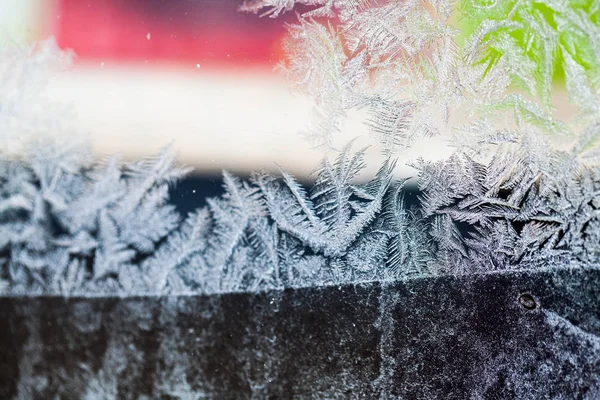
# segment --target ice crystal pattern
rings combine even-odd
[[[600,169],[580,160],[597,158],[599,133],[597,55],[599,10],[596,2],[454,2],[412,0],[382,3],[343,1],[306,2],[315,9],[301,16],[297,25],[291,26],[288,47],[292,56],[284,67],[291,79],[316,99],[318,106],[313,132],[316,139],[328,143],[349,108],[366,108],[371,116],[367,122],[388,158],[373,179],[364,185],[354,180],[365,165],[363,149],[354,150],[351,142],[334,157],[326,156],[315,172],[315,184],[309,191],[284,170],[277,176],[259,172],[246,182],[224,172],[225,195],[182,219],[169,202],[169,189],[189,171],[177,165],[172,146],[152,157],[138,162],[122,162],[116,157],[92,164],[86,147],[52,138],[53,130],[65,130],[36,112],[46,106],[37,95],[38,77],[44,80],[49,59],[60,67],[66,59],[48,56],[56,47],[51,44],[3,55],[3,83],[19,81],[20,86],[0,92],[3,144],[0,150],[0,286],[3,293],[99,294],[216,293],[391,280],[433,275],[483,273],[500,270],[595,264],[600,256]],[[419,137],[440,134],[458,111],[475,117],[451,132],[458,152],[446,161],[416,161],[420,202],[407,202],[404,181],[393,180],[394,152]],[[568,150],[556,150],[546,138],[551,134],[566,134],[570,127],[550,116],[548,100],[553,72],[564,71],[569,93],[577,100],[586,126]],[[449,19],[454,6],[474,13],[477,25],[460,46]],[[294,1],[259,1],[246,3],[244,9],[275,16],[294,7]],[[517,123],[510,129],[496,129],[491,122],[501,108],[513,110]],[[519,92],[507,92],[507,86],[517,83],[541,101],[529,101]],[[494,150],[488,162],[479,156],[491,145]],[[338,27],[322,20],[335,16],[342,22]],[[543,69],[532,74],[531,62],[542,62]]]
[[[393,155],[419,138],[442,135],[459,149],[477,155],[483,152],[486,144],[514,141],[514,135],[498,134],[498,126],[520,129],[537,129],[561,142],[571,133],[581,133],[583,125],[597,123],[600,106],[600,64],[597,56],[600,52],[600,8],[595,0],[562,1],[558,0],[514,0],[500,1],[478,0],[410,0],[381,2],[366,0],[248,0],[240,9],[274,17],[294,9],[298,14],[298,22],[288,27],[290,33],[285,43],[286,59],[281,65],[282,71],[299,89],[316,100],[315,117],[305,133],[317,143],[330,147],[349,110],[367,110],[368,116],[365,122],[373,139],[379,143],[384,154]],[[555,115],[551,97],[556,83],[565,81],[570,100],[578,106],[578,118],[573,121],[560,121]],[[598,142],[586,141],[586,147],[576,146],[585,155],[597,160]]]
[[[182,177],[186,171],[176,165],[171,147],[149,159],[134,163],[120,163],[116,157],[94,165],[72,164],[59,149],[37,148],[29,163],[2,160],[0,164],[0,265],[5,293],[213,293],[334,284],[440,274],[464,274],[516,268],[535,268],[548,263],[567,264],[573,260],[588,265],[600,257],[600,171],[580,167],[568,154],[556,153],[546,165],[532,163],[526,151],[505,151],[488,165],[479,164],[463,154],[438,163],[420,161],[421,206],[406,207],[402,182],[392,181],[393,162],[385,163],[371,183],[354,185],[352,179],[364,165],[362,150],[353,153],[349,145],[335,161],[324,160],[317,172],[317,181],[309,193],[284,170],[278,177],[259,172],[249,181],[242,181],[224,172],[226,194],[182,220],[168,201],[168,187]]]

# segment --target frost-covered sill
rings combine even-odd
[[[257,293],[222,294],[217,296],[177,296],[130,298],[0,298],[0,319],[11,322],[0,332],[0,398],[54,398],[224,398],[496,398],[597,398],[600,393],[600,377],[598,373],[600,325],[597,310],[600,287],[600,270],[567,268],[454,277],[449,276],[382,284],[362,284]]]
[[[517,278],[524,274],[542,274],[564,272],[575,274],[585,271],[600,271],[600,265],[587,265],[573,262],[569,264],[551,265],[546,267],[534,266],[499,270],[485,271],[461,274],[414,275],[401,277],[389,280],[363,280],[350,283],[326,283],[316,286],[296,286],[256,290],[252,292],[246,291],[213,292],[187,291],[160,293],[162,292],[127,292],[105,293],[94,293],[79,291],[67,293],[28,292],[16,293],[8,292],[4,293],[0,292],[0,298],[36,298],[40,297],[47,298],[81,299],[142,298],[172,298],[206,296],[218,296],[232,294],[260,294],[285,291],[285,290],[341,288],[348,285],[358,286],[368,286],[374,284],[388,285],[403,284],[440,279],[452,279],[459,280],[484,279],[489,276],[501,276],[511,278]]]

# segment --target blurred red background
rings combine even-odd
[[[0,0],[0,27],[7,28],[14,37],[29,43],[54,36],[61,49],[72,49],[76,55],[75,67],[51,81],[45,94],[57,102],[69,105],[72,112],[72,129],[67,133],[89,137],[96,157],[118,152],[126,158],[137,158],[156,153],[163,146],[172,142],[179,151],[181,161],[196,168],[197,173],[218,177],[224,168],[240,175],[259,168],[278,172],[277,163],[301,179],[306,179],[323,156],[324,150],[313,146],[303,135],[313,117],[314,100],[293,91],[289,82],[272,67],[284,59],[281,43],[287,32],[284,24],[297,22],[296,13],[290,12],[273,19],[239,11],[242,0]],[[341,148],[348,141],[358,137],[357,147],[371,144],[361,113],[348,113],[334,144]],[[381,154],[376,146],[369,148],[366,175],[374,175],[380,163]],[[437,152],[429,145],[424,145],[416,154]],[[406,175],[412,170],[400,165],[397,170]]]
[[[52,31],[60,47],[73,49],[81,60],[162,61],[185,63],[199,63],[202,67],[243,66],[272,65],[283,57],[280,43],[285,31],[284,22],[290,21],[290,15],[275,19],[239,12],[240,0],[104,0],[100,1],[58,0]]]

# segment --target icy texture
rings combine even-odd
[[[486,166],[462,155],[438,163],[419,162],[420,206],[405,207],[401,182],[391,182],[392,163],[385,163],[373,181],[359,186],[350,182],[363,166],[363,150],[353,153],[349,147],[333,162],[325,160],[317,172],[317,182],[308,194],[285,170],[280,178],[259,172],[248,183],[224,173],[225,196],[209,200],[208,207],[192,213],[181,224],[173,206],[168,204],[168,185],[181,177],[185,171],[175,166],[170,147],[145,162],[120,164],[115,158],[94,166],[70,165],[61,152],[48,148],[37,150],[30,164],[2,161],[0,202],[1,264],[5,293],[207,293],[263,290],[274,288],[326,285],[438,274],[466,274],[527,267],[541,260],[574,260],[584,264],[596,262],[600,254],[600,170],[581,167],[565,154],[556,153],[549,159],[536,160],[526,150],[502,152]]]
[[[249,0],[241,7],[243,11],[258,12],[274,17],[301,4],[298,24],[289,26],[290,34],[286,42],[287,58],[280,67],[298,88],[314,98],[317,104],[314,120],[306,134],[317,143],[331,147],[347,111],[365,109],[369,115],[365,121],[373,138],[380,143],[383,154],[391,155],[421,137],[442,135],[462,151],[478,154],[486,152],[486,144],[518,141],[518,133],[504,130],[535,128],[558,144],[573,143],[569,133],[579,133],[598,122],[600,106],[598,91],[600,87],[600,7],[595,0],[562,1],[416,0],[394,1],[346,0]],[[571,121],[560,121],[555,118],[551,97],[557,84],[566,81],[570,100],[578,106],[578,116]],[[597,139],[584,141],[586,145],[575,145],[581,156],[597,159]]]
[[[0,397],[4,399],[57,398],[122,399],[274,398],[281,399],[493,399],[599,398],[600,392],[600,348],[600,320],[597,309],[600,292],[600,270],[584,270],[574,265],[574,269],[464,276],[459,279],[449,276],[383,284],[377,283],[268,292],[203,296],[175,296],[131,298],[0,298],[0,319],[8,321],[0,332]],[[517,299],[525,290],[535,298],[535,308],[524,308]]]
[[[388,157],[370,183],[354,184],[356,175],[364,168],[364,149],[355,151],[350,143],[333,157],[326,156],[315,172],[316,182],[309,192],[284,170],[279,177],[257,172],[246,183],[224,172],[225,195],[181,220],[168,200],[168,188],[188,172],[176,164],[172,146],[141,162],[123,163],[116,157],[90,164],[87,147],[54,139],[54,131],[65,131],[61,112],[50,122],[38,111],[47,105],[38,94],[49,73],[69,63],[70,54],[58,51],[51,40],[33,49],[2,50],[4,90],[0,94],[5,143],[0,149],[0,288],[4,294],[72,294],[213,293],[393,280],[409,276],[484,273],[497,270],[539,268],[540,261],[585,264],[596,263],[600,254],[600,168],[592,166],[600,131],[598,107],[598,64],[593,56],[600,42],[598,8],[595,2],[502,3],[450,2],[411,1],[383,3],[340,1],[307,3],[321,6],[301,16],[298,25],[290,27],[289,58],[284,68],[292,80],[316,99],[318,116],[312,134],[328,144],[348,108],[368,108],[371,116],[367,122]],[[409,145],[414,138],[446,132],[458,151],[450,158],[441,162],[416,161],[421,201],[418,206],[406,206],[402,181],[392,180],[396,148]],[[587,127],[575,136],[566,135],[573,126],[552,119],[549,99],[554,70],[564,71],[569,92],[579,105],[580,119]],[[450,22],[453,7],[475,13],[477,25],[460,46]],[[245,4],[244,9],[254,11],[265,8],[272,17],[293,7],[293,2],[274,3],[259,1]],[[507,107],[517,116],[511,128],[497,128],[498,110]],[[559,151],[549,136],[564,133],[568,146]],[[451,124],[455,111],[465,117],[460,128]],[[316,17],[340,17],[338,28]],[[510,83],[520,83],[525,92],[506,91]],[[529,67],[533,61],[546,66],[534,75]],[[526,100],[523,94],[537,95],[539,100]],[[544,22],[544,30],[530,28]],[[585,33],[572,26],[586,26]]]

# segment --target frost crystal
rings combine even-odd
[[[581,167],[565,153],[554,153],[551,159],[537,162],[524,150],[505,150],[486,166],[462,154],[437,163],[418,161],[421,206],[406,207],[401,182],[392,182],[393,163],[384,164],[374,180],[366,184],[352,184],[352,178],[363,166],[363,150],[354,154],[348,146],[334,162],[325,159],[317,172],[317,182],[309,193],[283,170],[280,178],[258,172],[250,182],[242,182],[225,172],[224,177],[226,193],[222,198],[210,200],[208,207],[192,213],[182,223],[167,199],[167,185],[180,178],[185,171],[173,165],[173,155],[169,148],[144,163],[122,164],[113,159],[101,164],[69,171],[60,166],[63,159],[43,152],[45,165],[3,162],[0,214],[2,268],[5,290],[14,293],[141,293],[224,292],[380,280],[445,273],[460,274],[539,266],[541,261],[564,264],[575,260],[587,265],[600,257],[600,170]]]
[[[329,146],[348,110],[366,109],[370,115],[365,122],[385,155],[394,154],[420,137],[444,135],[461,151],[482,152],[482,145],[505,140],[498,128],[522,130],[534,126],[544,133],[558,135],[558,142],[569,132],[579,133],[581,129],[575,121],[557,121],[551,98],[556,83],[564,76],[570,99],[579,106],[580,115],[596,121],[599,109],[600,65],[596,56],[600,51],[600,10],[596,1],[507,1],[493,2],[481,0],[380,2],[342,0],[296,2],[316,8],[299,15],[299,24],[290,26],[290,35],[286,44],[287,59],[280,67],[298,87],[317,102],[316,116],[307,133],[315,142]],[[244,4],[242,10],[274,16],[294,8],[294,1],[253,0]]]
[[[188,172],[176,164],[172,146],[142,162],[122,163],[116,157],[90,164],[87,148],[51,138],[53,132],[38,132],[33,127],[48,126],[36,112],[41,103],[35,95],[39,76],[35,68],[70,58],[49,42],[35,51],[4,50],[0,121],[4,129],[0,160],[0,289],[5,293],[89,294],[94,293],[212,293],[390,280],[441,274],[468,274],[504,270],[596,263],[600,254],[599,97],[600,9],[595,1],[491,2],[477,0],[377,2],[344,0],[299,2],[312,10],[300,15],[286,42],[288,58],[281,68],[294,83],[316,100],[316,115],[308,134],[329,148],[348,110],[365,109],[369,114],[366,123],[387,158],[374,178],[364,185],[354,180],[365,166],[364,149],[354,151],[350,143],[334,157],[326,156],[315,172],[316,184],[308,191],[283,169],[278,177],[257,171],[248,182],[224,172],[225,195],[208,201],[208,205],[181,220],[168,200],[168,189]],[[419,159],[411,164],[418,170],[419,204],[406,201],[404,182],[393,179],[395,153],[418,138],[442,134],[457,150],[450,159],[434,162]],[[550,97],[562,73],[567,90],[579,111],[577,122],[556,119]],[[275,17],[294,8],[295,1],[256,0],[245,3],[241,9]],[[469,16],[470,27],[457,30],[455,11]],[[16,75],[21,86],[13,87]]]

